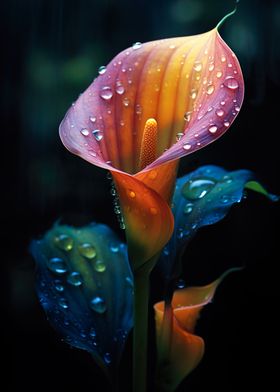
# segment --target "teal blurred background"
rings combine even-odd
[[[11,0],[1,4],[2,69],[1,95],[2,155],[4,159],[2,231],[5,237],[5,255],[2,264],[7,277],[3,286],[5,302],[3,318],[6,329],[7,364],[14,377],[10,380],[11,391],[27,388],[31,391],[44,390],[66,390],[71,387],[106,391],[96,386],[99,381],[104,381],[86,354],[67,348],[50,328],[37,301],[34,289],[34,265],[28,253],[28,245],[31,239],[43,233],[59,218],[69,224],[83,225],[93,220],[103,222],[118,230],[118,225],[113,212],[110,185],[105,173],[67,152],[58,138],[58,126],[69,106],[92,81],[100,65],[106,65],[116,54],[136,41],[143,42],[167,37],[196,34],[209,30],[234,7],[234,1],[178,0],[173,1],[91,0]],[[221,287],[215,305],[206,310],[198,330],[205,337],[208,349],[204,362],[190,377],[180,390],[194,392],[206,387],[218,391],[234,391],[241,386],[250,390],[257,385],[271,391],[277,375],[273,362],[267,360],[277,349],[269,336],[277,335],[278,329],[274,314],[279,305],[277,262],[279,209],[259,196],[250,194],[241,206],[234,208],[228,218],[215,227],[202,230],[188,251],[185,278],[193,284],[204,284],[228,267],[245,264],[248,268],[238,277],[233,277]],[[230,170],[245,168],[255,171],[270,191],[280,194],[279,181],[279,153],[278,134],[279,130],[280,52],[280,1],[243,0],[239,5],[238,12],[221,28],[221,35],[237,54],[244,72],[246,91],[244,106],[236,122],[222,139],[184,160],[181,167],[182,174],[203,164],[218,164]],[[126,384],[126,368],[130,364],[129,351],[125,356],[121,381]],[[158,300],[160,283],[154,276],[153,296]]]

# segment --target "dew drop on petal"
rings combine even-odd
[[[123,103],[125,107],[128,107],[130,102],[128,98],[127,97],[123,99]]]
[[[97,254],[96,249],[94,246],[89,243],[84,243],[79,246],[79,251],[82,256],[88,259],[92,259],[96,257]]]
[[[222,76],[222,72],[220,71],[219,70],[216,74],[217,78],[220,78]]]
[[[105,272],[106,268],[106,264],[101,260],[96,260],[94,264],[94,267],[95,271],[100,272],[100,273]]]
[[[216,114],[218,117],[222,117],[224,114],[224,110],[220,109],[218,109],[216,110]]]
[[[57,247],[63,250],[67,251],[71,251],[73,247],[74,242],[73,239],[69,236],[65,234],[60,234],[60,235],[55,237],[54,240],[55,243]]]
[[[118,81],[116,84],[116,85],[115,89],[117,94],[122,95],[125,91],[125,89],[121,82]]]
[[[106,86],[102,88],[100,92],[100,97],[105,100],[109,100],[111,99],[113,95],[113,91],[112,90],[109,86]]]
[[[157,215],[158,211],[157,208],[153,207],[150,208],[150,213],[153,215]]]
[[[211,134],[215,134],[218,128],[216,125],[211,125],[208,129],[208,130]]]
[[[149,178],[151,179],[155,179],[157,176],[157,171],[155,170],[151,170],[148,175]]]
[[[90,132],[89,131],[88,129],[84,128],[82,129],[80,130],[82,131],[80,131],[83,136],[88,136]]]
[[[228,121],[225,121],[224,124],[224,126],[228,127],[230,124]]]
[[[215,67],[213,63],[212,62],[209,66],[208,70],[210,71],[210,72],[214,70],[214,66]]]
[[[194,89],[192,89],[190,93],[191,100],[192,98],[193,100],[196,99],[197,95],[197,91]]]
[[[223,54],[221,57],[221,62],[225,62],[226,60],[226,58]]]
[[[54,258],[49,259],[47,265],[50,270],[55,273],[59,275],[65,274],[68,270],[68,268],[64,260],[60,258],[56,257],[52,257]]]
[[[176,285],[178,289],[182,289],[185,288],[186,285],[184,280],[183,279],[179,279]]]
[[[104,299],[99,296],[95,296],[90,302],[90,305],[91,309],[100,314],[103,314],[106,310],[107,309],[106,304],[104,300]]]
[[[235,107],[236,112],[239,112],[240,111],[240,107],[238,106]]]
[[[224,80],[224,85],[228,88],[232,90],[234,90],[238,88],[239,86],[238,82],[235,78],[231,77],[227,77],[225,81]]]
[[[176,135],[176,140],[177,142],[181,140],[184,135],[184,133],[180,132],[179,131]]]
[[[97,129],[92,131],[92,135],[94,136],[95,140],[99,142],[100,141],[102,140],[103,136],[103,135],[100,130]]]
[[[221,101],[220,103],[223,107],[225,105],[225,101]]]
[[[98,70],[99,75],[103,75],[106,71],[106,69],[107,71],[106,66],[100,66]]]
[[[130,189],[129,194],[130,198],[135,198],[136,196],[135,192],[131,190]]]
[[[112,253],[118,253],[119,252],[119,248],[118,244],[113,243],[110,245],[110,249]]]
[[[196,61],[195,60],[194,65],[193,67],[196,72],[200,72],[202,69],[202,63],[200,61]]]
[[[142,108],[140,104],[137,104],[135,110],[136,110],[136,114],[139,115],[142,113]]]
[[[183,149],[187,150],[187,151],[191,149],[192,146],[190,146],[192,145],[187,143],[183,145]]]
[[[190,111],[189,111],[185,113],[184,116],[185,121],[190,122],[192,112]]]
[[[211,95],[214,91],[215,89],[213,85],[208,85],[206,91],[208,95]]]
[[[138,50],[137,49],[141,48],[142,44],[141,42],[136,42],[132,45],[132,49],[134,50]]]
[[[81,274],[79,272],[75,272],[75,271],[71,273],[67,276],[67,282],[73,286],[77,287],[81,285],[82,285],[83,281]]]
[[[95,123],[96,121],[96,117],[94,116],[90,116],[89,119],[92,123]]]

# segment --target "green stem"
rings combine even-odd
[[[147,369],[147,347],[148,315],[149,293],[149,271],[138,271],[134,276],[134,324],[133,347],[133,392],[146,392],[147,375],[146,377]]]
[[[229,17],[235,14],[237,9],[237,5],[239,1],[240,0],[236,0],[235,5],[235,6],[234,10],[229,13],[223,17],[221,21],[217,24],[216,29],[218,30]]]

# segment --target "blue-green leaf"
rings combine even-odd
[[[200,227],[216,223],[225,217],[232,205],[241,201],[245,187],[265,195],[274,201],[278,200],[277,196],[269,194],[260,183],[257,182],[254,173],[248,170],[240,170],[229,172],[220,167],[210,165],[201,167],[177,180],[173,201],[173,210],[175,221],[175,226],[173,235],[161,254],[161,260],[160,265],[167,280],[176,278],[180,273],[180,255]]]
[[[118,362],[125,343],[126,337],[132,326],[133,279],[127,256],[127,247],[119,241],[111,229],[104,225],[98,224],[92,224],[81,228],[55,225],[41,240],[31,242],[31,251],[36,261],[37,267],[37,290],[40,301],[51,324],[63,337],[66,342],[75,347],[86,350],[91,353],[99,365],[109,374]]]

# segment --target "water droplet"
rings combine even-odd
[[[137,104],[135,110],[137,115],[140,115],[142,112],[142,108],[140,104]]]
[[[157,177],[157,171],[155,170],[151,170],[148,175],[149,178],[153,180],[154,179]]]
[[[55,280],[55,288],[58,292],[62,292],[64,291],[64,287],[61,282],[62,281],[57,280],[56,282]]]
[[[176,140],[177,142],[181,140],[181,139],[184,135],[184,133],[180,132],[179,131],[176,135]]]
[[[113,92],[111,88],[112,87],[106,86],[102,88],[100,92],[100,97],[105,100],[109,100],[111,99],[113,95]]]
[[[131,198],[135,198],[136,196],[135,192],[131,190],[129,191],[129,195]]]
[[[228,63],[228,67],[231,68],[232,68],[233,65],[230,63]]]
[[[122,120],[120,120],[120,125],[123,126],[125,125],[125,122]]]
[[[224,80],[224,85],[228,88],[232,90],[234,90],[238,88],[239,86],[238,82],[235,78],[231,77],[227,77],[225,81]]]
[[[79,246],[79,251],[81,255],[88,259],[92,259],[96,257],[97,254],[96,249],[94,246],[89,243],[84,243]]]
[[[222,196],[221,197],[221,202],[224,204],[228,204],[230,200],[229,200],[228,196],[224,195]]]
[[[215,66],[214,67],[214,63],[212,63],[208,66],[210,67],[208,68],[210,72],[213,71]]]
[[[124,87],[120,81],[119,81],[115,83],[117,84],[116,85],[115,89],[117,94],[121,95],[125,92],[125,88]]]
[[[99,142],[100,141],[102,140],[103,136],[103,135],[99,129],[96,129],[92,131],[92,135],[94,136],[95,140]]]
[[[106,67],[107,66],[100,66],[98,70],[99,75],[101,75],[105,74],[106,70],[107,70]]]
[[[96,338],[96,332],[94,328],[91,328],[89,333],[90,337],[95,338]]]
[[[150,213],[153,215],[157,215],[158,211],[157,208],[153,207],[150,208]]]
[[[67,309],[68,308],[68,304],[65,298],[59,298],[58,301],[59,306],[64,309]]]
[[[110,245],[110,249],[112,253],[118,253],[119,251],[119,245],[115,243],[113,243]]]
[[[119,225],[120,229],[125,230],[126,227],[124,222],[122,222],[124,221],[120,222],[120,227]]]
[[[82,285],[83,281],[81,274],[78,272],[71,272],[67,277],[67,282],[72,285],[77,287],[81,285]]]
[[[226,58],[223,54],[221,57],[221,62],[225,62],[226,60]]]
[[[235,107],[236,112],[239,112],[240,111],[240,107],[238,106]]]
[[[185,288],[185,281],[183,279],[179,279],[176,286],[177,286],[178,289],[182,289]]]
[[[183,145],[183,149],[188,150],[190,150],[192,146],[190,146],[192,145],[187,143]]]
[[[123,99],[123,103],[125,107],[128,107],[130,102],[128,98],[127,97]]]
[[[215,134],[218,129],[219,128],[215,125],[211,125],[208,129],[208,130],[211,134]]]
[[[221,77],[223,73],[220,71],[219,70],[216,74],[217,78],[221,78]]]
[[[213,85],[208,85],[206,91],[207,94],[210,95],[213,93],[215,89]]]
[[[49,259],[48,264],[48,268],[53,272],[59,274],[63,274],[67,272],[68,268],[65,262],[65,261],[60,258],[56,257],[52,257],[54,258]]]
[[[111,354],[108,352],[106,354],[105,352],[104,359],[104,360],[106,364],[110,364],[112,360]]]
[[[72,250],[74,242],[72,238],[69,236],[65,234],[60,234],[60,235],[55,237],[54,240],[55,243],[57,247],[63,250],[68,251]]]
[[[195,60],[194,65],[193,67],[196,72],[200,72],[202,69],[202,63],[200,61],[196,61]]]
[[[128,284],[129,287],[133,288],[133,281],[130,277],[126,277],[125,279],[127,284]]]
[[[186,214],[190,214],[192,212],[193,208],[193,204],[191,203],[187,203],[184,208],[184,213]]]
[[[80,129],[82,130],[80,131],[83,136],[88,136],[89,134],[89,130],[85,128],[82,128],[84,129]]]
[[[121,72],[122,71],[124,73],[127,71],[126,68],[122,68]]]
[[[225,101],[221,101],[220,103],[223,107],[225,105]]]
[[[100,314],[103,314],[106,310],[107,309],[105,301],[101,297],[97,296],[90,301],[90,305],[91,309]]]
[[[224,126],[228,127],[230,124],[228,121],[225,121],[224,124]]]
[[[96,117],[94,116],[90,116],[89,119],[92,123],[95,123],[96,121]]]
[[[215,181],[209,178],[196,178],[198,179],[190,180],[183,186],[182,193],[184,197],[191,200],[195,200],[203,198],[206,194],[212,190],[216,183]]]
[[[190,95],[191,99],[194,99],[192,100],[196,99],[197,95],[197,91],[194,89],[192,89]]]
[[[169,48],[171,49],[175,49],[176,47],[176,45],[170,45]]]
[[[190,122],[192,112],[190,111],[189,111],[185,113],[184,116],[185,121]]]
[[[132,49],[136,50],[140,48],[141,48],[142,44],[141,42],[136,42],[132,45]]]
[[[224,110],[220,109],[218,109],[216,110],[216,114],[218,117],[222,117],[224,114]]]
[[[184,237],[184,233],[182,228],[179,228],[177,232],[177,239],[182,239]]]
[[[94,267],[95,271],[100,272],[100,273],[105,272],[106,268],[106,264],[101,260],[96,260],[94,264]]]

